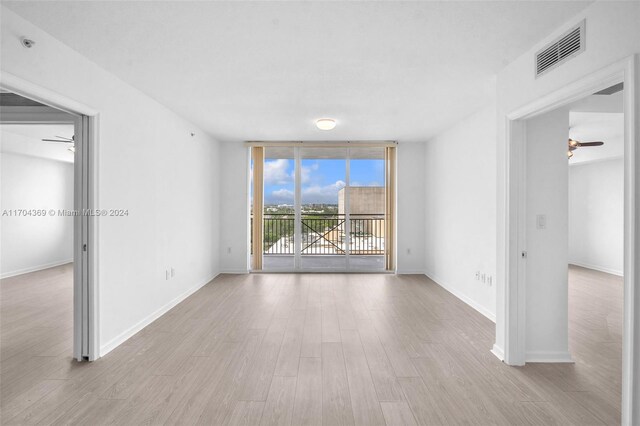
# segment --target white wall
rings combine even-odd
[[[220,173],[224,178],[220,180],[220,195],[225,207],[220,212],[221,227],[220,232],[220,272],[235,273],[246,273],[249,268],[247,246],[249,237],[247,220],[248,210],[248,197],[249,149],[242,143],[225,142],[221,144],[220,156],[225,159],[220,164]]]
[[[425,244],[424,240],[425,230],[425,167],[424,160],[425,144],[420,142],[412,143],[399,143],[397,150],[397,273],[416,273],[423,274],[425,270]]]
[[[213,278],[218,272],[219,201],[218,144],[192,124],[134,88],[125,83],[3,6],[1,22],[1,69],[36,85],[74,100],[99,111],[98,134],[97,207],[103,209],[128,209],[129,217],[102,217],[97,220],[98,231],[99,339],[102,354],[109,351],[185,296]],[[22,48],[18,37],[27,35],[38,43],[31,49]],[[176,277],[165,281],[165,269],[175,268]]]
[[[622,276],[623,268],[623,245],[624,231],[623,222],[624,162],[623,158],[571,165],[569,171],[569,263]]]
[[[398,273],[424,273],[424,143],[403,143],[397,147],[397,240],[398,246],[397,267]],[[247,218],[248,206],[247,202],[248,178],[248,150],[243,143],[222,143],[220,155],[224,160],[221,164],[221,196],[225,208],[221,211],[220,266],[222,272],[247,272],[247,242],[248,237]],[[230,246],[231,253],[227,252]]]
[[[505,267],[505,183],[507,171],[504,166],[507,150],[505,144],[505,116],[512,111],[537,99],[558,90],[584,76],[640,51],[640,2],[596,2],[553,33],[543,38],[527,52],[504,68],[496,77],[497,99],[494,105],[488,101],[485,111],[464,119],[428,142],[426,150],[426,257],[426,273],[483,313],[495,306],[496,324],[496,352],[502,352],[505,340],[505,309],[504,290],[506,278],[503,274]],[[565,32],[567,28],[586,18],[586,51],[539,78],[533,77],[534,54],[544,45]],[[445,247],[451,243],[449,239],[456,240],[466,249],[465,254],[472,253],[478,256],[472,263],[479,263],[486,259],[488,264],[495,262],[496,279],[495,302],[490,302],[491,295],[469,282],[469,273],[475,267],[462,256],[457,266],[453,261],[455,254],[437,252],[437,246]],[[452,203],[465,198],[454,195],[460,191],[473,201],[478,193],[483,197],[494,200],[495,208],[480,213],[481,218],[476,224],[456,216],[455,206],[445,207],[449,196]],[[471,139],[496,139],[488,142],[489,150],[495,152],[496,158],[489,159],[473,154],[479,160],[467,159],[463,154],[472,144]],[[467,191],[455,179],[451,182],[447,166],[455,168],[452,159],[462,163],[471,189]],[[485,229],[491,229],[496,250],[495,255],[487,254],[474,237]],[[498,172],[494,180],[484,177],[476,178],[483,162]],[[472,217],[479,216],[475,204],[459,202],[461,212]],[[452,216],[458,223],[469,224],[470,229],[462,234],[451,228]],[[497,128],[487,124],[493,109]],[[486,119],[480,120],[476,116],[486,114]]]
[[[432,220],[433,194],[439,194],[439,190],[432,190],[431,169],[439,164],[445,164],[454,154],[444,152],[454,151],[454,147],[436,146],[435,142],[453,140],[449,135],[457,132],[468,137],[490,133],[495,135],[497,142],[495,146],[496,158],[491,161],[497,172],[495,185],[488,179],[478,186],[489,197],[495,200],[496,275],[497,279],[495,307],[496,319],[496,337],[495,352],[499,355],[503,350],[506,338],[505,329],[506,302],[504,298],[506,281],[505,270],[505,243],[506,203],[505,184],[508,171],[505,166],[507,151],[505,139],[507,114],[544,96],[563,88],[581,78],[618,61],[640,52],[640,2],[596,2],[552,33],[544,37],[533,47],[503,69],[497,76],[496,130],[491,130],[480,121],[475,122],[463,119],[458,125],[445,131],[427,144],[427,198],[426,202],[427,240],[427,272],[436,275],[443,272],[433,272],[436,268],[452,270],[452,267],[441,266],[447,261],[434,259],[428,238],[433,238],[433,231],[448,225],[449,217],[443,214]],[[569,27],[581,21],[586,18],[586,50],[557,68],[538,78],[534,77],[534,54],[542,47],[565,32]],[[640,106],[638,91],[640,85],[640,61],[636,55],[635,101]],[[476,296],[471,289],[461,284],[459,296],[464,300],[474,300]],[[636,328],[635,347],[640,351],[640,315],[635,316]],[[640,392],[640,368],[635,368],[633,382],[634,389]],[[636,136],[640,135],[640,109],[636,109]],[[471,229],[478,233],[486,223],[481,222]],[[636,404],[636,418],[640,418],[640,404]],[[474,185],[473,173],[469,173],[469,184]],[[636,292],[636,304],[640,305],[640,293]],[[441,178],[438,185],[447,185],[447,181]],[[635,228],[640,229],[640,215]],[[482,253],[476,246],[472,252]],[[475,214],[475,209],[469,211],[469,215]],[[636,138],[636,146],[640,145],[640,141]],[[493,214],[489,213],[489,223]],[[489,102],[487,108],[492,109]]]
[[[570,360],[568,349],[568,166],[566,151],[569,116],[568,108],[560,108],[526,121],[526,217],[525,222],[526,259],[521,259],[526,273],[525,362],[558,362]]]
[[[66,263],[73,261],[73,218],[48,214],[41,216],[18,216],[2,215],[1,224],[0,277],[6,277],[16,275]],[[73,209],[73,164],[59,161],[3,152],[0,156],[1,170],[0,187],[0,212],[19,209],[32,210],[69,210]],[[3,143],[8,135],[3,134]]]
[[[626,2],[595,2],[572,20],[541,41],[498,74],[498,175],[497,214],[498,230],[497,270],[498,274],[495,353],[500,353],[506,346],[506,324],[507,304],[505,298],[506,274],[506,212],[506,181],[507,176],[506,115],[520,107],[530,104],[541,97],[559,90],[592,73],[634,55],[635,79],[628,87],[636,105],[640,105],[640,62],[638,54],[640,50],[640,2],[630,1]],[[586,19],[586,50],[557,68],[537,79],[533,75],[533,55],[539,49],[582,19]],[[624,366],[625,371],[631,372],[631,377],[624,379],[623,422],[636,424],[640,418],[640,369],[636,360]],[[631,343],[637,356],[640,351],[640,316],[637,311],[640,301],[640,292],[627,292],[626,297],[634,297],[636,312],[627,312],[627,322],[633,325],[634,339]],[[633,120],[635,131],[635,146],[640,146],[640,109],[636,108]],[[634,227],[640,230],[640,216],[636,215]],[[635,186],[640,188],[640,175],[635,175]],[[640,268],[640,258],[636,255],[634,261],[636,268]],[[636,254],[640,251],[640,241],[636,240]],[[640,153],[636,152],[635,162],[640,162]],[[631,286],[638,288],[637,276]],[[630,208],[638,212],[638,203]]]
[[[425,153],[425,180],[426,184],[425,213],[426,232],[425,239],[426,263],[426,274],[439,284],[491,319],[495,319],[495,283],[489,284],[489,275],[494,282],[495,273],[496,227],[495,216],[496,154],[496,128],[495,103],[464,119],[455,126],[427,142]],[[485,274],[485,282],[475,279],[478,271]]]

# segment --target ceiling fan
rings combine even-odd
[[[56,135],[55,137],[59,139],[42,139],[42,141],[48,142],[69,143],[73,145],[67,149],[71,152],[75,152],[75,137],[74,135],[70,138],[65,137]]]
[[[600,146],[604,145],[604,142],[600,141],[586,142],[582,142],[569,138],[568,141],[568,149],[567,153],[568,159],[572,158],[574,154],[573,153],[574,150],[581,147]]]

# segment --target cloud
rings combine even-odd
[[[276,160],[265,160],[264,165],[263,178],[265,185],[285,185],[293,182],[293,173],[289,173],[288,171],[290,164],[290,160],[284,159],[278,159]]]
[[[277,159],[275,160],[266,160],[264,163],[263,177],[265,185],[286,185],[294,182],[295,178],[295,171],[291,160],[285,159]],[[310,165],[301,167],[301,180],[303,184],[307,183],[311,180],[312,172],[317,171],[320,166],[316,163]]]
[[[317,171],[319,168],[319,163],[315,163],[309,166],[302,166],[301,169],[301,180],[303,184],[309,182],[311,178],[311,172],[313,171]]]
[[[292,204],[294,201],[294,193],[292,189],[295,181],[295,172],[292,160],[284,159],[277,159],[275,160],[267,160],[264,164],[264,174],[263,178],[265,187],[282,186],[286,186],[291,189],[283,188],[274,189],[269,192],[265,192],[265,202],[269,204]],[[318,169],[318,164],[301,167],[301,179],[303,184],[309,182],[312,172]]]
[[[271,196],[269,198],[269,203],[283,203],[292,204],[294,200],[294,192],[284,188],[283,189],[279,189],[271,192]]]
[[[303,188],[302,197],[303,204],[311,203],[320,204],[338,204],[338,191],[346,186],[345,181],[337,180],[335,183],[323,186],[318,185],[310,186],[306,188]]]
[[[343,181],[339,180],[334,183],[327,185],[316,185],[303,188],[302,195],[302,204],[338,204],[338,192],[347,185]],[[267,203],[272,204],[292,204],[294,201],[294,191],[285,188],[281,188],[270,192],[265,198]]]

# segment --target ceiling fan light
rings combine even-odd
[[[317,128],[321,130],[331,130],[335,128],[336,124],[336,120],[329,118],[328,118],[317,119],[316,124]]]

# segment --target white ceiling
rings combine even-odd
[[[603,141],[605,145],[593,147],[583,147],[579,148],[574,151],[574,156],[570,159],[569,164],[576,164],[586,162],[622,157],[624,153],[624,117],[623,113],[576,112],[570,112],[570,126],[569,137],[580,142]]]
[[[569,165],[595,161],[622,157],[624,153],[624,125],[623,102],[623,91],[612,95],[593,95],[573,103],[570,107],[570,120],[569,137],[580,142],[603,141],[604,145],[596,147],[582,147],[574,151],[574,155],[569,161]]]
[[[55,135],[70,138],[74,135],[74,125],[21,124],[19,125],[14,124],[5,124],[0,126],[0,151],[4,153],[14,153],[67,162],[74,162],[74,154],[68,150],[71,144],[50,142],[45,142],[40,139],[56,139]]]
[[[116,75],[197,124],[220,140],[377,140],[422,141],[482,106],[492,91],[494,74],[590,3],[577,1],[367,2],[247,2],[180,1],[104,2],[93,1],[47,2],[4,2],[2,3]],[[327,116],[337,119],[338,127],[329,133],[315,129],[314,120]]]

